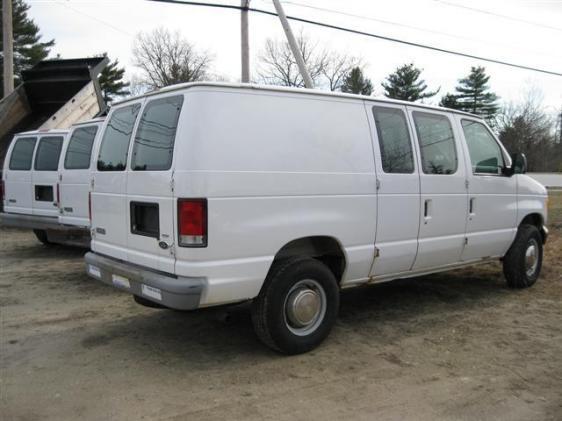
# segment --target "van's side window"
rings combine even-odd
[[[126,167],[129,144],[134,125],[140,108],[140,104],[134,104],[117,110],[112,114],[105,130],[101,144],[100,149],[97,166],[99,171],[123,171]]]
[[[423,171],[427,174],[452,174],[456,172],[458,164],[458,159],[455,144],[453,130],[449,120],[446,116],[421,112],[414,112],[413,115],[421,153]]]
[[[58,170],[58,166],[63,140],[63,136],[46,136],[41,138],[38,146],[35,160],[34,169],[38,171],[54,171]]]
[[[179,116],[183,102],[183,96],[176,96],[157,99],[148,102],[142,114],[140,122],[136,133],[131,167],[134,170],[144,171],[149,170],[168,170],[171,166],[173,154],[174,142],[177,126]]]
[[[64,167],[66,169],[88,169],[90,165],[90,160],[93,143],[95,137],[98,129],[97,126],[90,126],[86,127],[80,127],[75,129],[70,139],[65,158]]]
[[[33,153],[37,139],[34,137],[18,138],[12,150],[9,166],[9,170],[21,170],[28,171],[31,169]]]
[[[406,119],[403,111],[394,108],[380,107],[373,107],[373,111],[381,155],[383,171],[386,173],[414,173],[414,163],[410,136]]]
[[[500,147],[486,127],[482,123],[464,119],[461,121],[464,134],[468,147],[471,160],[472,170],[474,174],[499,174],[504,164],[503,156]]]

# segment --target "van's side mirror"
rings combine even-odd
[[[515,174],[522,174],[526,173],[527,169],[527,160],[525,155],[521,153],[513,153],[511,156],[512,163],[511,167],[504,167],[502,172],[505,175],[510,177]]]
[[[512,166],[513,174],[525,174],[527,171],[527,159],[524,153],[514,153],[512,156]]]

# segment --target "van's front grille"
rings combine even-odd
[[[159,207],[157,203],[135,202],[130,202],[131,222],[131,232],[134,234],[152,237],[159,239]]]

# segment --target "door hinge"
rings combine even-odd
[[[93,177],[90,181],[90,184],[92,190],[94,187],[95,181],[94,183],[94,179]]]
[[[469,187],[469,181],[467,178],[465,181],[465,187],[468,191]]]
[[[62,174],[59,174],[59,181],[63,182],[62,181],[63,178]]]
[[[376,190],[380,190],[381,184],[380,179],[377,178],[376,181]]]
[[[464,242],[465,245],[468,245],[468,237],[465,237]]]
[[[170,181],[170,188],[171,192],[175,192],[174,191],[175,184],[174,181],[173,177]]]
[[[375,247],[374,259],[375,258],[381,257],[380,256],[380,249],[377,247]]]

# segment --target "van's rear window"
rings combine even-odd
[[[9,170],[23,170],[28,171],[31,169],[33,153],[37,139],[34,137],[26,137],[17,139],[12,151],[9,166]]]
[[[113,112],[103,134],[97,166],[99,171],[123,171],[126,167],[129,144],[136,118],[140,108],[140,104],[134,104],[117,110]]]
[[[34,167],[35,170],[42,171],[57,171],[63,140],[63,136],[43,136],[40,140],[37,150]]]
[[[66,153],[64,164],[64,169],[88,169],[90,165],[90,160],[94,138],[95,138],[98,128],[96,125],[76,128],[72,133]]]
[[[168,170],[171,166],[173,154],[174,142],[177,126],[179,116],[183,102],[183,95],[157,99],[148,102],[142,114],[140,122],[136,133],[131,166],[133,170],[145,171],[158,170]]]

